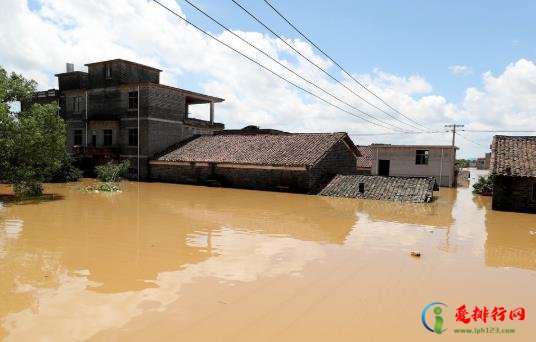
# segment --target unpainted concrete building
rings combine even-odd
[[[439,186],[448,187],[452,187],[456,186],[456,178],[455,164],[457,147],[445,145],[402,145],[380,144],[371,144],[372,162],[371,174],[382,176],[413,177],[434,177]]]
[[[59,104],[61,117],[65,120],[67,131],[67,144],[70,152],[80,154],[88,169],[92,169],[94,165],[110,160],[127,159],[131,161],[130,178],[148,179],[148,160],[167,147],[195,135],[211,134],[215,131],[224,129],[224,124],[214,123],[214,104],[224,101],[220,98],[160,84],[160,69],[120,59],[86,64],[88,72],[75,71],[73,65],[68,63],[66,72],[57,74],[59,89],[35,93],[34,102],[48,102],[55,101]],[[210,110],[209,120],[202,120],[189,117],[190,105],[207,104]]]
[[[486,153],[484,158],[477,158],[476,163],[476,168],[482,170],[486,170],[490,168],[490,165],[491,153]]]

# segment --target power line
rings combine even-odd
[[[399,130],[403,130],[406,129],[382,120],[356,107],[334,95],[328,91],[307,79],[296,72],[263,50],[259,48],[249,41],[240,36],[234,32],[229,28],[216,19],[211,16],[206,12],[188,0],[183,0],[188,4],[209,19],[240,40],[261,53],[302,80],[313,86],[328,95],[340,102],[369,117],[382,123],[390,126],[394,127]]]
[[[388,107],[408,120],[428,130],[428,128],[425,126],[405,115],[390,105],[384,100],[376,94],[354,77],[344,68],[310,39],[300,30],[293,24],[279,11],[269,2],[266,0],[263,1],[286,22],[297,32],[312,45],[332,62],[348,76],[360,86],[379,100],[383,103]],[[235,2],[234,0],[231,1]]]
[[[536,131],[536,130],[463,130],[461,131],[472,132],[488,132],[494,133],[492,132],[503,133],[509,132],[512,133],[525,133],[523,132],[530,133],[535,133]]]
[[[382,112],[395,120],[413,128],[414,129],[422,130],[423,129],[413,125],[405,122],[375,105],[357,93],[328,72],[298,50],[290,44],[278,34],[247,9],[235,0],[231,0],[232,2],[246,13],[252,18],[275,36],[282,42],[295,52],[330,78],[339,84],[366,103],[376,109]],[[423,127],[428,130],[426,127],[417,123],[419,126]]]
[[[445,131],[427,131],[425,132],[396,132],[376,133],[348,133],[348,135],[355,136],[376,136],[391,135],[395,135],[414,134],[430,134],[445,133]]]
[[[467,141],[468,141],[476,145],[481,146],[485,146],[473,140],[466,137],[458,132],[454,133],[459,136]]]
[[[232,50],[245,58],[281,79],[299,89],[320,100],[325,103],[346,113],[352,116],[359,118],[364,121],[368,122],[372,124],[386,129],[393,130],[392,128],[384,126],[375,122],[369,120],[363,117],[348,111],[338,106],[306,89],[302,87],[282,76],[277,73],[259,62],[236,49],[199,27],[166,6],[161,3],[157,0],[152,0],[157,4],[171,13],[204,34],[215,40],[221,44]]]

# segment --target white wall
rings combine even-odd
[[[454,171],[455,151],[449,147],[418,146],[406,147],[383,146],[381,147],[371,146],[373,152],[372,175],[378,175],[378,160],[390,160],[390,176],[423,177],[435,177],[437,182],[441,186],[451,186],[455,184]],[[416,150],[429,150],[429,160],[427,165],[416,165]],[[454,153],[453,159],[452,152]]]

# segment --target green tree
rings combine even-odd
[[[40,195],[42,191],[42,183],[45,177],[51,174],[59,168],[65,153],[65,125],[63,121],[57,114],[58,108],[57,104],[31,104],[32,96],[36,88],[36,82],[14,73],[9,74],[0,66],[0,180],[12,183],[15,194],[22,197]],[[22,110],[18,112],[11,111],[11,103],[20,102]]]

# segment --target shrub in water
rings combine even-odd
[[[82,176],[82,171],[75,166],[75,160],[70,154],[66,153],[62,161],[60,168],[53,173],[52,175],[46,178],[46,181],[53,182],[74,182],[79,180]]]
[[[127,159],[119,163],[109,162],[107,164],[98,166],[95,169],[98,179],[103,182],[118,182],[121,180],[121,176],[126,173],[131,164]]]
[[[478,180],[473,186],[473,193],[480,194],[491,194],[493,191],[493,180],[492,176],[486,177],[484,177],[480,176]]]

